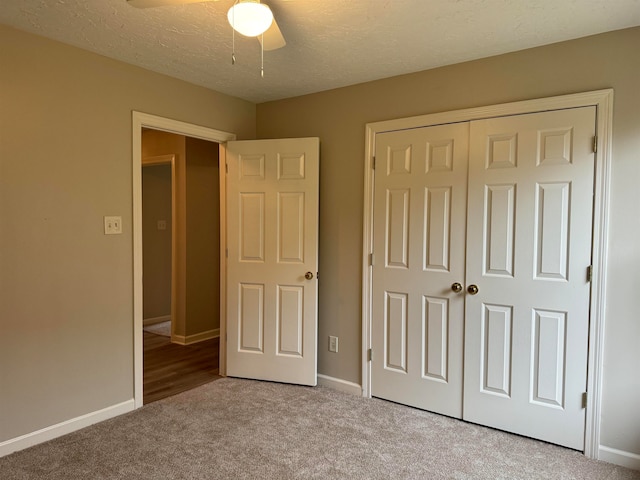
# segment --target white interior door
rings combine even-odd
[[[479,293],[466,295],[464,416],[467,420],[582,450],[584,445],[585,414],[582,393],[586,391],[590,288],[587,271],[591,263],[594,164],[595,106],[471,122],[467,256],[467,286],[476,285]]]
[[[231,376],[309,385],[317,385],[317,307],[319,138],[243,141],[227,142],[227,241],[228,249],[227,272],[227,374]]]
[[[467,186],[468,122],[378,134],[376,138],[374,245],[372,324],[372,395],[459,418],[462,414],[462,378],[464,294],[452,291],[451,284],[464,282],[465,220]]]
[[[590,290],[587,270],[591,263],[594,166],[595,107],[586,107],[376,134],[376,164],[374,184],[372,319],[372,340],[371,395],[581,450],[584,445],[585,412],[582,401],[586,389]],[[457,282],[465,289],[457,295],[450,287]]]

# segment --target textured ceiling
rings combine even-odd
[[[640,0],[264,0],[272,9],[287,43],[285,48],[265,53],[265,78],[260,78],[260,50],[258,40],[236,36],[236,66],[231,65],[231,30],[225,15],[233,0],[143,9],[132,8],[123,0],[1,0],[0,23],[50,38],[257,103],[300,95],[523,49],[640,24]]]

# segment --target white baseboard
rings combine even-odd
[[[182,345],[188,345],[211,339],[216,338],[220,336],[220,329],[218,328],[213,330],[205,331],[197,334],[186,336],[172,334],[171,339],[172,343],[176,343]]]
[[[631,469],[640,470],[640,455],[600,445],[598,455],[598,459],[604,461],[626,467]]]
[[[153,325],[154,324],[166,322],[171,320],[171,315],[167,315],[163,316],[147,318],[143,319],[143,326]]]
[[[133,399],[93,412],[23,435],[0,443],[0,458],[9,454],[53,439],[81,429],[102,421],[115,417],[134,410],[134,400]]]
[[[319,385],[323,386],[355,395],[362,396],[362,389],[361,385],[351,382],[336,378],[321,374],[317,374],[318,384]]]

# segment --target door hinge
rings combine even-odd
[[[373,352],[372,348],[369,348],[367,354],[368,361],[373,361]]]
[[[375,170],[376,166],[376,158],[374,155],[372,158],[372,169]]]
[[[592,280],[592,267],[591,265],[587,267],[587,273],[586,278],[587,276],[587,282],[591,282]]]
[[[593,153],[597,153],[598,143],[598,138],[599,137],[595,136],[593,138]]]
[[[228,167],[228,163],[225,163],[225,173],[229,174],[228,173],[229,171]]]
[[[375,254],[371,253],[369,255],[369,265],[372,266],[374,265],[374,255]]]
[[[587,407],[588,399],[587,392],[584,392],[582,395],[582,408],[586,408]]]

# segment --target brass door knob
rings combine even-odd
[[[479,291],[478,287],[476,285],[472,284],[473,285],[469,285],[467,289],[468,293],[472,295],[476,295]]]
[[[451,290],[456,293],[460,293],[463,289],[463,287],[460,283],[456,282],[451,285]]]
[[[309,280],[313,279],[313,275],[312,272],[306,272],[305,277],[308,281]]]

